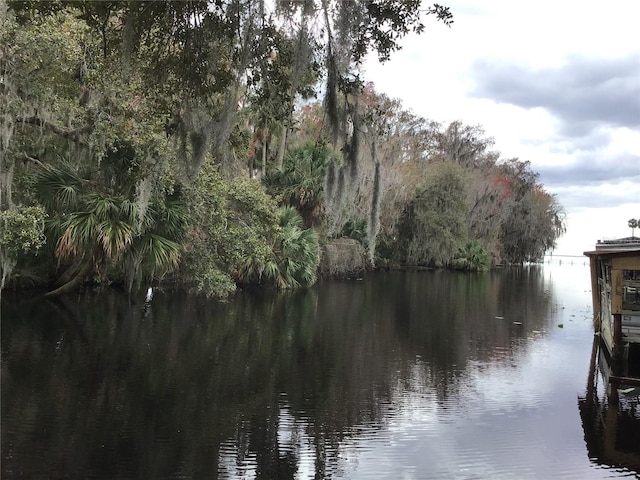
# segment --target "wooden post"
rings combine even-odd
[[[617,382],[610,382],[608,386],[608,401],[610,405],[616,405],[616,407],[619,403],[619,395],[618,388],[619,386]],[[616,408],[616,412],[617,414],[617,410]]]
[[[600,273],[601,269],[600,262],[596,257],[592,256],[590,258],[591,286],[593,312],[593,319],[595,332],[599,332],[601,329],[601,307],[600,303],[601,299],[599,284]]]
[[[586,397],[587,404],[590,408],[593,404],[594,400],[594,396],[596,391],[595,385],[595,381],[597,376],[596,368],[598,352],[598,346],[601,340],[599,336],[594,336],[591,355],[590,361],[588,378],[587,382]]]
[[[619,361],[622,357],[624,348],[622,340],[622,315],[618,313],[613,313],[613,349],[612,355],[614,361]]]
[[[623,351],[622,336],[622,307],[623,285],[622,270],[618,269],[611,269],[611,311],[613,318],[613,354],[614,360],[618,360],[622,358]]]
[[[617,457],[616,443],[618,419],[618,400],[617,389],[615,389],[615,400],[609,399],[609,404],[604,421],[603,444],[603,451],[605,458],[609,459]]]
[[[622,270],[616,269],[612,269],[611,272],[611,313],[616,314],[622,314],[623,287],[623,283]]]

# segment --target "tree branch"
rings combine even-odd
[[[78,287],[86,278],[93,269],[93,262],[89,258],[73,278],[63,285],[53,290],[46,293],[44,297],[56,297],[61,295],[72,291]]]
[[[85,126],[73,129],[67,129],[36,116],[32,116],[28,117],[18,117],[16,120],[17,123],[22,123],[41,127],[68,139],[80,144],[85,143],[81,141],[80,136],[85,133],[89,133],[93,129],[93,125],[85,125]]]
[[[23,156],[22,158],[26,161],[28,161],[34,163],[39,166],[42,166],[43,164],[41,161],[36,158],[30,156],[25,152],[23,152]]]

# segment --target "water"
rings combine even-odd
[[[640,451],[636,392],[627,393],[619,413],[607,407],[602,384],[590,371],[593,331],[588,267],[584,265],[548,265],[474,275],[449,272],[393,272],[370,275],[362,280],[323,282],[311,290],[278,294],[247,293],[224,305],[180,294],[156,291],[151,299],[130,299],[112,292],[73,297],[54,302],[2,293],[2,478],[189,479],[211,478],[238,479],[342,478],[349,479],[520,479],[633,477],[640,468]],[[595,387],[587,391],[588,380],[596,378]],[[613,452],[606,438],[615,438]]]

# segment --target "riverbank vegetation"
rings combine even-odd
[[[364,81],[358,72],[368,54],[387,61],[404,35],[424,30],[423,18],[433,18],[428,28],[444,28],[453,22],[449,9],[436,4],[420,11],[420,1],[358,2],[275,2],[276,8],[255,0],[171,2],[85,1],[30,2],[0,0],[0,230],[0,262],[2,286],[46,286],[52,296],[86,285],[117,285],[129,290],[158,281],[175,282],[223,299],[240,286],[258,285],[288,288],[314,284],[320,262],[348,257],[346,270],[406,265],[482,270],[497,264],[538,261],[564,231],[563,212],[555,197],[546,192],[528,161],[502,157],[481,127],[455,122],[447,126],[418,116]],[[327,270],[339,275],[339,265],[332,264]]]

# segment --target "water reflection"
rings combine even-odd
[[[608,391],[606,379],[610,373],[610,365],[598,338],[594,338],[591,361],[585,394],[579,398],[578,404],[583,425],[589,458],[597,464],[616,467],[622,472],[640,472],[640,388],[626,388],[618,389],[614,386],[608,386],[617,390],[613,392]],[[609,403],[611,392],[615,397],[617,404]]]
[[[580,422],[572,422],[570,435],[554,429],[566,425],[553,416],[575,410],[575,391],[561,388],[575,371],[559,371],[556,345],[572,341],[557,335],[556,322],[563,315],[551,281],[539,267],[472,275],[446,272],[393,272],[370,276],[362,281],[327,281],[310,290],[280,294],[254,293],[223,305],[176,293],[156,292],[148,304],[143,298],[131,300],[112,292],[51,301],[2,296],[2,478],[397,478],[399,470],[407,478],[540,478],[559,471],[580,477],[593,472],[586,463],[579,468],[566,458],[585,445],[556,446],[548,435],[574,440]],[[558,410],[548,392],[562,391],[574,397]],[[588,323],[575,329],[580,340]],[[586,457],[581,450],[570,458]],[[559,452],[547,452],[548,444]]]

